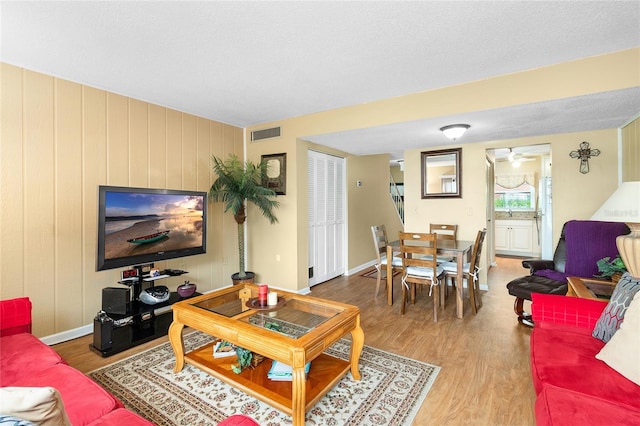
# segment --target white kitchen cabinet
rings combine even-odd
[[[503,254],[531,256],[535,256],[539,255],[539,249],[536,236],[536,231],[532,220],[495,220],[495,244],[496,254]]]

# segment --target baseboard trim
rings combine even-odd
[[[58,333],[52,335],[46,336],[40,339],[42,342],[50,346],[70,340],[85,336],[93,333],[93,324],[89,324],[84,326]]]
[[[357,275],[361,273],[363,271],[371,267],[375,266],[376,262],[376,259],[370,261],[352,268],[346,272],[345,271],[345,276]]]

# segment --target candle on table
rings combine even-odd
[[[260,307],[261,306],[266,306],[267,304],[268,286],[264,284],[260,284],[262,285],[259,285],[258,299]]]
[[[276,292],[269,292],[268,295],[268,305],[271,306],[277,305],[278,301],[277,294]]]

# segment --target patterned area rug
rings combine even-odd
[[[180,373],[173,374],[175,359],[170,343],[166,343],[89,373],[90,377],[122,401],[127,407],[158,425],[214,425],[230,415],[241,413],[252,417],[263,426],[291,425],[291,417],[187,364]],[[306,425],[410,425],[436,378],[441,367],[431,365],[376,349],[365,345],[360,360],[361,381],[354,381],[349,373],[306,414]],[[198,331],[184,336],[185,350],[189,351],[210,342],[213,338]],[[343,339],[325,351],[330,355],[349,360],[350,341]]]

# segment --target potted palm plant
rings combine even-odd
[[[279,206],[279,202],[273,199],[276,193],[272,190],[261,185],[267,171],[267,162],[263,160],[258,165],[248,161],[243,163],[237,156],[233,154],[225,161],[213,156],[213,170],[217,176],[210,189],[209,194],[213,202],[225,202],[225,212],[231,211],[237,224],[237,230],[239,257],[239,272],[232,274],[233,283],[244,282],[253,282],[254,273],[245,271],[244,224],[246,220],[246,205],[248,201],[259,208],[263,216],[267,218],[272,224],[278,221],[272,210]]]

